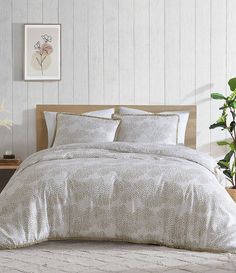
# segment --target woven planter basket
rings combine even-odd
[[[226,189],[229,194],[236,203],[236,189],[226,188],[228,189]]]

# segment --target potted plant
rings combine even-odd
[[[223,105],[219,108],[222,112],[218,120],[210,126],[210,129],[219,128],[222,130],[226,130],[229,134],[229,140],[221,141],[217,142],[218,145],[225,145],[228,147],[228,151],[224,158],[218,161],[218,165],[222,170],[228,180],[231,184],[231,187],[226,189],[232,198],[236,201],[236,78],[231,78],[228,82],[231,92],[229,96],[225,96],[219,93],[212,93],[210,98],[217,100],[223,100]]]

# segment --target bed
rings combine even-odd
[[[47,135],[43,112],[47,111],[58,112],[70,112],[77,114],[113,107],[117,110],[117,106],[99,106],[39,105],[36,112],[37,120],[37,144],[38,152],[26,159],[1,194],[0,199],[0,249],[13,249],[32,245],[49,240],[67,240],[71,239],[82,240],[116,241],[154,244],[183,249],[219,252],[236,252],[236,205],[223,188],[222,184],[223,178],[212,158],[193,149],[196,144],[196,106],[134,106],[140,110],[153,112],[187,110],[190,114],[186,134],[186,145],[190,146],[152,143],[134,143],[125,141],[90,143],[66,143],[60,142],[57,146],[47,149]],[[62,141],[67,141],[68,137],[63,136]],[[77,119],[77,116],[70,116],[69,119]]]

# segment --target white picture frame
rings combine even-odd
[[[24,81],[59,81],[61,78],[61,24],[25,24],[24,27]]]

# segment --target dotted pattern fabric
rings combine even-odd
[[[115,139],[117,130],[120,123],[120,120],[115,120],[104,118],[95,117],[79,115],[58,113],[57,118],[57,125],[55,138],[53,146],[63,145],[67,144],[76,143],[86,143],[107,142],[113,142]]]
[[[122,120],[121,121],[120,127],[118,132],[117,141],[122,142],[132,142],[145,143],[168,144],[173,144],[173,145],[177,144],[178,136],[178,131],[179,115],[157,115],[149,114],[151,115],[145,114],[147,115],[113,115],[113,118]]]
[[[0,198],[0,248],[17,248],[52,239],[80,239],[117,240],[131,242],[159,244],[174,247],[195,250],[236,252],[236,205],[220,184],[221,178],[216,171],[216,165],[214,159],[187,147],[175,145],[158,145],[131,143],[116,143],[78,144],[60,146],[36,153],[25,160],[2,192]]]

